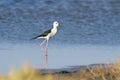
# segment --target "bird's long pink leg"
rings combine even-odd
[[[46,46],[46,56],[48,56],[48,41],[47,39]]]
[[[48,41],[47,39],[46,46],[46,57],[45,55],[46,62],[46,66],[48,69]]]
[[[40,45],[40,47],[44,53],[44,48],[42,47],[45,42],[46,42],[45,55],[45,60],[46,68],[48,68],[48,40],[46,38]]]
[[[40,67],[41,70],[45,64],[43,63],[45,63],[44,58],[41,62]]]
[[[45,63],[47,70],[48,68],[48,56],[45,56]]]
[[[44,58],[40,65],[41,70],[43,67],[44,66],[46,65],[46,59]],[[43,45],[47,40],[46,38],[40,45],[40,47],[43,52],[44,53],[45,53],[45,49],[42,47]]]
[[[40,47],[44,53],[44,50],[42,46],[43,46],[43,45],[47,40],[46,38],[40,45]]]

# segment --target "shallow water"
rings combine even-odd
[[[99,46],[93,45],[59,45],[55,45],[51,44],[49,45],[49,49],[48,64],[49,68],[54,68],[52,69],[59,68],[63,68],[71,66],[85,65],[99,63],[109,63],[113,62],[120,57],[120,46],[103,46],[97,45]],[[2,73],[6,73],[12,68],[19,69],[25,62],[29,63],[32,67],[36,68],[46,68],[46,66],[44,65],[41,67],[42,62],[43,64],[44,58],[44,54],[40,49],[39,44],[13,44],[7,43],[9,44],[3,43],[0,46],[0,70]]]

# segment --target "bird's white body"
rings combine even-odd
[[[44,38],[48,40],[49,40],[49,38],[53,37],[57,32],[57,28],[53,28],[52,30],[51,28],[51,34],[50,32],[47,36],[43,37],[37,37],[40,38]]]
[[[51,31],[50,36],[48,37],[50,37],[54,36],[57,32],[57,28],[53,28]]]
[[[56,21],[54,21],[53,24],[53,28],[49,30],[51,30],[50,33],[49,33],[45,36],[41,36],[37,38],[44,38],[48,40],[49,40],[49,38],[53,37],[57,32],[57,28],[59,25],[60,24]]]

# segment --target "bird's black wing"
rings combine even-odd
[[[48,30],[41,34],[37,36],[32,38],[33,39],[37,39],[39,37],[44,37],[48,35],[50,32],[51,34],[51,29]]]

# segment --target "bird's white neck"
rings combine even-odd
[[[56,28],[58,27],[53,25],[53,29],[58,29]]]

